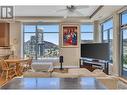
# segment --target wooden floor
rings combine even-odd
[[[12,79],[8,80],[7,80],[0,78],[0,87],[10,81]]]
[[[0,86],[1,86],[5,83],[7,82],[5,80],[0,78]]]

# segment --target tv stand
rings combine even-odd
[[[80,60],[80,68],[86,68],[90,70],[91,71],[92,71],[98,68],[98,69],[102,69],[107,75],[108,73],[108,62],[103,60],[95,59],[87,58],[81,57]]]

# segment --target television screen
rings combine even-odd
[[[81,57],[91,58],[96,59],[105,60],[109,60],[109,43],[91,43],[87,44],[81,44]]]

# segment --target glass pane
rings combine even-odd
[[[43,43],[39,43],[38,46],[39,53],[38,51],[37,55],[38,59],[41,59],[42,57],[45,58],[49,57],[56,58],[58,57],[59,51],[59,45],[58,47],[59,41],[59,34],[57,33],[44,33],[43,36],[44,37],[43,40],[44,40]]]
[[[108,31],[103,31],[103,42],[108,42]]]
[[[110,35],[109,33],[109,39],[111,39],[112,41],[113,37],[113,29],[110,29],[109,31]]]
[[[124,30],[123,33],[123,55],[126,56],[127,56],[127,30]],[[123,63],[127,64],[127,60]]]
[[[37,27],[38,29],[42,29],[44,33],[45,32],[59,32],[59,25],[38,25]]]
[[[81,39],[83,42],[83,40],[87,41],[91,40],[89,41],[93,40],[93,33],[81,33]]]
[[[50,42],[57,45],[59,44],[59,33],[44,33],[44,41]]]
[[[105,30],[109,29],[113,27],[113,20],[111,19],[103,23],[103,30]]]
[[[110,62],[114,61],[113,60],[112,56],[113,58],[113,29],[110,29],[109,32],[109,39],[110,43],[109,41],[110,49]]]
[[[24,25],[24,32],[36,32],[36,26],[34,25]]]
[[[123,75],[127,76],[127,30],[123,30],[123,41],[122,39],[123,43],[123,55],[122,53],[123,57],[122,59],[124,60],[122,60],[123,66]]]
[[[81,25],[81,32],[93,32],[94,30],[94,26],[89,24],[90,25]]]
[[[127,24],[127,13],[123,13],[122,16],[122,25]]]
[[[24,33],[24,55],[25,59],[27,57],[33,57],[35,60],[36,49],[35,45],[36,47],[36,38],[35,33]]]

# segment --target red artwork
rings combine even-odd
[[[77,38],[78,40],[77,36],[78,38],[77,34],[78,36],[77,30],[78,32],[78,27],[76,26],[63,26],[63,46],[77,46],[78,45],[78,41]]]

